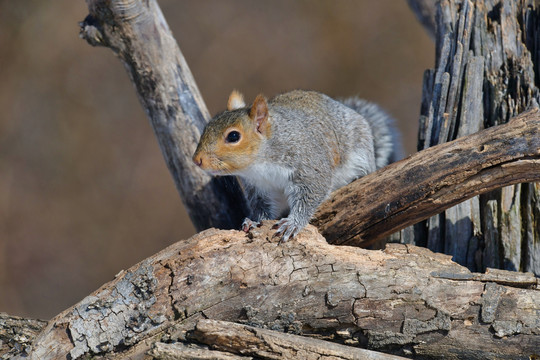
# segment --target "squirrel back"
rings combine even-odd
[[[389,127],[389,117],[373,104],[356,99],[348,99],[340,102],[318,92],[295,90],[267,100],[259,94],[251,106],[246,106],[241,95],[234,91],[229,98],[227,110],[214,117],[205,128],[193,159],[198,166],[214,175],[239,175],[244,181],[252,206],[251,220],[246,218],[244,231],[263,219],[275,219],[280,216],[288,216],[280,221],[278,232],[283,234],[283,241],[294,235],[306,225],[318,206],[325,200],[332,191],[387,164],[395,153],[391,140],[391,131]]]
[[[368,122],[372,131],[374,142],[375,158],[377,169],[399,160],[403,158],[403,150],[399,133],[396,129],[393,118],[380,107],[376,104],[358,97],[351,97],[337,100],[361,114]]]

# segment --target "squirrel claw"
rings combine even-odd
[[[280,243],[284,243],[288,241],[290,238],[296,237],[295,236],[299,231],[300,230],[298,226],[294,224],[291,220],[287,218],[282,218],[276,225],[278,228],[274,236],[280,236],[281,238],[279,242]]]
[[[260,226],[261,224],[260,222],[254,221],[246,217],[243,222],[241,227],[242,231],[246,232],[246,233],[255,228]]]

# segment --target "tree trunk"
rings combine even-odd
[[[239,228],[247,211],[245,198],[235,178],[231,177],[213,178],[194,165],[191,159],[203,129],[210,117],[187,64],[171,33],[160,9],[155,0],[146,1],[126,0],[87,0],[89,14],[81,24],[81,36],[93,46],[105,46],[111,48],[123,63],[136,89],[140,100],[150,120],[164,157],[178,190],[196,229],[201,230],[211,227],[226,228]]]
[[[532,0],[507,0],[503,1],[487,0],[443,0],[438,2],[436,21],[437,26],[436,45],[436,68],[425,72],[418,146],[419,150],[475,132],[483,128],[507,122],[511,117],[538,103],[539,31],[539,17],[537,3]],[[490,267],[533,272],[540,276],[540,185],[536,184],[517,184],[464,202],[402,233],[402,242],[426,246],[434,251],[444,252],[453,256],[454,260],[474,270],[481,270]]]
[[[223,345],[237,342],[238,338],[226,332],[212,335],[203,319],[227,321],[318,338],[356,347],[364,347],[393,354],[437,358],[500,359],[526,359],[540,350],[540,292],[537,279],[531,274],[491,270],[484,274],[474,273],[451,261],[448,255],[435,254],[426,249],[409,245],[391,244],[384,252],[344,246],[330,246],[311,225],[295,239],[284,244],[272,240],[271,221],[248,234],[232,230],[207,230],[186,241],[179,242],[124,272],[76,305],[52,319],[34,342],[31,359],[59,359],[98,356],[112,359],[142,356],[160,343],[204,343],[216,350],[271,359],[281,358],[264,349],[270,340],[256,344],[244,339],[245,345]],[[281,346],[288,348],[283,339],[273,341]],[[261,330],[260,336],[274,336]],[[291,337],[288,344],[299,341]]]

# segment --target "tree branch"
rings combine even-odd
[[[540,181],[540,110],[533,109],[518,116],[506,124],[490,128],[454,141],[429,148],[362,178],[337,191],[318,210],[312,222],[330,243],[360,246],[366,246],[378,239],[437,214],[458,203],[477,195],[505,186],[518,183]]]
[[[136,89],[140,101],[148,116],[173,179],[195,227],[200,230],[212,227],[226,228],[239,227],[246,213],[246,202],[242,192],[235,178],[212,178],[194,165],[191,160],[201,133],[210,116],[186,62],[155,0],[144,1],[126,0],[87,0],[89,14],[81,24],[80,36],[92,45],[110,47],[122,61]]]
[[[533,275],[500,271],[484,274],[473,273],[451,261],[449,257],[412,246],[391,245],[384,252],[328,245],[311,225],[295,239],[281,245],[272,240],[272,221],[248,234],[239,231],[207,230],[186,241],[179,242],[122,273],[118,277],[52,320],[34,342],[32,356],[36,359],[65,358],[69,355],[74,359],[87,355],[106,356],[110,359],[141,356],[149,351],[156,342],[194,341],[188,336],[201,319],[229,321],[294,333],[400,355],[409,354],[442,358],[450,353],[459,358],[515,358],[537,352],[540,339],[537,314],[540,310],[540,298],[537,280]]]

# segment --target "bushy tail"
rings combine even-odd
[[[339,99],[340,102],[361,114],[369,122],[372,132],[374,141],[375,159],[377,168],[383,167],[402,158],[403,156],[403,150],[399,133],[394,125],[394,120],[381,108],[377,105],[366,100],[356,97],[352,97],[344,99]]]

